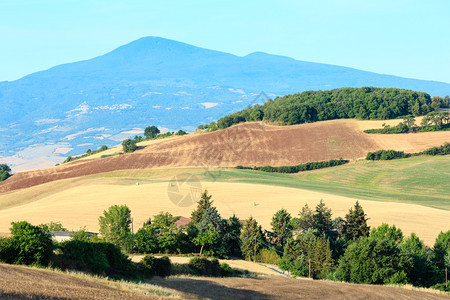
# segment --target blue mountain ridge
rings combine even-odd
[[[144,37],[116,49],[104,55],[87,60],[56,66],[47,70],[34,73],[12,82],[0,82],[1,123],[0,128],[0,158],[22,167],[33,161],[44,160],[49,164],[60,162],[64,157],[85,152],[87,148],[95,149],[104,144],[109,146],[118,144],[124,138],[135,135],[148,125],[154,125],[173,130],[178,129],[193,130],[197,125],[210,122],[230,113],[268,99],[261,97],[255,100],[262,91],[270,97],[310,90],[321,90],[345,87],[375,86],[403,88],[427,92],[432,95],[444,96],[450,93],[450,84],[440,82],[411,79],[373,73],[345,67],[301,61],[286,57],[257,52],[242,57],[222,52],[200,48],[180,42],[157,37]]]

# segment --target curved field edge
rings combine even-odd
[[[430,157],[424,156],[388,161],[353,161],[346,165],[295,174],[289,174],[267,173],[259,171],[224,168],[169,168],[122,170],[81,177],[59,180],[28,188],[0,194],[0,209],[26,204],[46,197],[60,191],[81,185],[98,184],[127,185],[136,183],[137,178],[141,184],[167,182],[182,174],[192,174],[201,182],[215,182],[259,184],[302,189],[359,199],[388,202],[394,202],[420,205],[450,211],[450,155]]]

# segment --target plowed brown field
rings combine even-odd
[[[18,173],[6,181],[0,183],[0,192],[4,192],[36,185],[64,178],[69,178],[124,169],[145,169],[161,167],[200,166],[217,167],[233,167],[237,165],[256,166],[273,165],[271,166],[292,165],[307,162],[342,158],[347,159],[354,159],[364,157],[368,152],[383,149],[392,149],[413,152],[421,151],[429,147],[440,145],[450,140],[450,131],[395,135],[369,134],[363,133],[362,129],[369,126],[364,123],[372,121],[343,120],[328,121],[292,126],[272,126],[259,123],[249,123],[237,125],[227,129],[209,133],[199,134],[193,134],[152,143],[133,153],[98,159],[91,159],[81,160],[48,169]],[[380,121],[371,122],[379,126]],[[398,123],[398,120],[393,120],[389,123]]]

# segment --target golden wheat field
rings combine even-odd
[[[333,217],[344,216],[357,199],[301,189],[255,184],[240,183],[206,182],[190,185],[181,185],[178,191],[174,191],[175,182],[160,179],[156,180],[133,178],[124,178],[89,177],[78,179],[68,179],[45,184],[26,189],[0,194],[0,232],[8,232],[11,221],[26,220],[34,224],[59,221],[68,229],[75,230],[85,226],[91,231],[98,232],[98,218],[110,205],[125,204],[131,209],[135,230],[141,226],[147,219],[162,211],[167,211],[175,215],[189,217],[195,206],[194,199],[198,199],[200,192],[206,188],[213,197],[214,203],[223,217],[229,217],[234,214],[244,220],[252,215],[264,228],[269,229],[272,216],[278,209],[285,208],[295,217],[306,202],[312,209],[322,198],[332,210]],[[400,227],[407,236],[413,231],[429,245],[432,245],[439,232],[449,226],[450,211],[410,204],[401,203],[359,200],[370,219],[368,225],[377,226],[384,222]],[[179,197],[188,195],[179,206],[176,202],[181,201]]]

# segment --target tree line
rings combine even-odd
[[[270,166],[258,167],[245,167],[240,165],[235,168],[237,169],[246,169],[257,170],[266,172],[287,173],[295,173],[312,170],[330,167],[342,165],[347,163],[350,161],[342,159],[337,160],[333,160],[316,162],[310,162],[293,166],[288,166],[274,167]]]
[[[210,127],[217,126],[220,130],[242,122],[255,121],[266,121],[283,125],[289,125],[336,119],[345,118],[370,119],[388,119],[411,115],[416,116],[425,115],[433,111],[437,111],[442,104],[441,98],[436,97],[431,98],[429,94],[410,90],[391,88],[361,87],[363,88],[344,88],[322,91],[308,91],[276,98],[268,101],[261,105],[257,105],[226,116],[218,120],[216,124],[206,125]]]
[[[270,230],[264,230],[253,217],[241,222],[235,215],[227,219],[221,217],[210,194],[204,191],[191,215],[191,223],[177,227],[178,218],[165,211],[148,219],[135,234],[131,229],[131,210],[125,205],[116,205],[105,210],[99,220],[101,239],[94,235],[90,238],[83,228],[73,235],[72,240],[60,243],[51,242],[49,229],[64,229],[59,222],[34,226],[24,221],[12,223],[12,237],[0,239],[0,261],[19,264],[53,265],[65,269],[73,269],[111,276],[134,277],[141,275],[169,274],[170,264],[167,258],[158,259],[147,255],[139,264],[133,264],[120,249],[130,252],[147,253],[196,253],[201,256],[191,260],[188,271],[198,275],[221,276],[234,273],[228,266],[219,264],[216,260],[207,258],[243,257],[248,260],[275,263],[295,276],[370,284],[402,284],[409,283],[415,286],[445,289],[443,269],[450,267],[450,230],[439,234],[432,248],[426,246],[414,233],[406,237],[399,228],[385,224],[371,229],[367,223],[368,218],[358,200],[345,216],[334,218],[331,210],[322,199],[313,210],[306,203],[299,211],[298,216],[294,217],[283,208],[273,215]]]
[[[433,156],[440,155],[446,155],[450,154],[450,143],[447,142],[443,145],[429,148],[421,152],[413,153],[405,153],[404,151],[386,150],[381,150],[374,152],[369,152],[366,156],[366,160],[390,160],[395,159],[406,158],[414,156],[425,155]]]
[[[175,135],[183,135],[187,134],[187,132],[181,129],[176,132],[171,132],[169,131],[165,133],[160,133],[160,131],[156,126],[152,125],[145,128],[144,133],[144,137],[136,135],[133,139],[125,139],[122,143],[123,151],[126,153],[131,153],[138,149],[137,144],[138,143],[147,140],[158,139],[168,137]]]
[[[424,116],[421,122],[420,126],[416,124],[415,118],[411,115],[404,117],[403,121],[398,124],[394,126],[383,124],[382,127],[384,128],[374,129],[368,129],[363,132],[371,134],[375,133],[388,134],[413,133],[422,132],[439,131],[443,131],[450,130],[450,112],[432,112]]]

